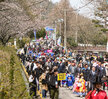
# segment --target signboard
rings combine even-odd
[[[59,73],[58,76],[58,81],[63,80],[67,79],[66,78],[66,73]]]

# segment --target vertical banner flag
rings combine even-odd
[[[46,31],[46,39],[48,39],[48,36]]]
[[[36,42],[36,30],[34,30],[34,34],[35,40]]]
[[[108,54],[108,42],[107,40],[107,46],[106,51]]]
[[[57,42],[57,46],[58,44],[60,47],[61,43],[61,36],[60,36]]]

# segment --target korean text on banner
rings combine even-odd
[[[59,73],[58,76],[58,81],[63,80],[67,79],[66,78],[66,73]]]

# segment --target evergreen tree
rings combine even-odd
[[[96,7],[95,13],[94,13],[96,17],[96,19],[92,20],[93,24],[94,22],[96,27],[100,27],[102,32],[105,33],[108,31],[108,5],[106,1],[107,0],[102,0],[98,2],[98,7]]]

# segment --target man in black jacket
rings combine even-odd
[[[85,81],[88,82],[89,82],[89,78],[90,70],[89,71],[88,66],[89,65],[85,64],[83,69],[82,72],[84,76]],[[89,90],[89,84],[87,84],[87,90]]]
[[[56,70],[58,69],[54,70],[54,74],[52,74],[50,84],[50,89],[51,87],[50,91],[51,95],[51,99],[58,99],[59,97],[59,83],[57,79],[58,70]]]
[[[81,69],[81,64],[79,63],[77,67],[76,66],[74,73],[75,71],[75,77],[82,72]]]
[[[89,77],[90,69],[89,71],[88,66],[89,65],[85,64],[83,69],[82,72],[84,76],[85,81],[89,81]]]
[[[92,67],[92,71],[91,69],[89,76],[90,86],[90,90],[89,91],[94,89],[93,83],[96,81],[97,71],[96,73],[95,67]]]
[[[51,86],[50,88],[51,84],[51,79],[52,73],[52,69],[49,69],[49,71],[46,75],[46,78],[45,78],[47,82],[48,89],[50,96],[51,99],[51,92],[50,94],[51,90],[50,92]]]
[[[42,64],[38,63],[37,68],[33,71],[36,71],[36,75],[35,75],[38,81],[39,81],[39,77],[42,75],[43,71],[42,67],[41,69],[41,65]]]
[[[100,69],[99,67],[100,70],[99,75],[100,79],[99,77],[100,80],[104,77],[106,76],[106,70],[104,66],[104,64],[101,64]],[[103,90],[105,90],[105,85],[103,80]]]

